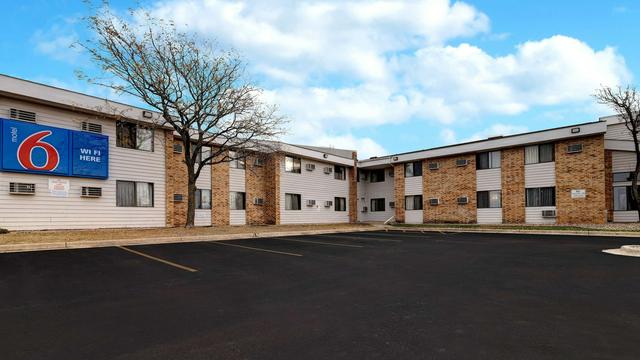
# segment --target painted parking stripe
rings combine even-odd
[[[293,242],[302,243],[316,244],[321,245],[332,246],[345,247],[357,248],[361,248],[365,247],[360,245],[344,244],[330,243],[317,241],[305,240],[297,240],[283,237],[281,238],[272,238],[274,239]]]
[[[388,239],[383,239],[372,237],[349,236],[347,235],[343,236],[329,235],[322,234],[320,235],[314,235],[316,236],[326,238],[331,238],[347,240],[364,240],[369,241],[388,242],[402,242],[402,240]]]
[[[207,242],[204,244],[213,244],[234,247],[241,248],[250,250],[259,251],[277,254],[284,255],[300,257],[304,256],[303,255],[294,253],[284,252],[272,250],[261,248],[252,247],[235,244],[226,243],[224,242],[214,241],[212,242]]]
[[[182,270],[190,272],[197,272],[198,270],[182,265],[163,259],[144,253],[128,248],[124,246],[116,246],[119,248],[126,251],[158,262],[160,262],[170,266],[175,267]]]

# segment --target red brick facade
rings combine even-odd
[[[394,190],[395,212],[395,221],[399,223],[404,223],[405,219],[404,199],[405,195],[405,183],[404,164],[395,164],[393,169],[394,173]]]
[[[356,223],[357,221],[357,175],[358,177],[357,168],[357,153],[353,151],[352,156],[353,161],[354,159],[354,166],[348,170],[349,192],[348,204],[349,220],[350,223]]]
[[[502,198],[502,205],[503,223],[512,224],[525,223],[525,170],[524,147],[518,147],[516,148],[504,149],[501,153],[501,176]]]
[[[605,205],[607,209],[607,221],[612,223],[613,219],[613,169],[612,158],[613,158],[611,150],[605,150]]]
[[[458,156],[430,159],[423,163],[423,194],[424,208],[423,217],[425,223],[475,223],[477,218],[476,203],[476,167],[474,154],[467,154]],[[429,170],[428,164],[432,162],[439,162],[439,170]],[[469,203],[465,204],[458,204],[458,197],[468,196]],[[430,206],[429,202],[430,198],[438,198],[441,203],[436,206]],[[466,159],[469,163],[465,166],[456,166],[457,159]]]

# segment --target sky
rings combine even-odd
[[[546,1],[477,0],[459,1],[438,0],[356,1],[310,0],[306,1],[146,0],[142,1],[110,1],[111,10],[121,13],[129,8],[143,6],[159,17],[174,20],[181,28],[215,40],[223,46],[237,50],[248,64],[248,74],[264,91],[264,100],[277,105],[289,122],[289,129],[283,140],[287,142],[358,150],[360,158],[417,150],[460,142],[597,120],[612,111],[595,102],[592,95],[599,86],[635,85],[640,69],[640,50],[637,41],[640,30],[634,21],[640,14],[640,1]],[[0,73],[130,103],[135,101],[77,79],[75,70],[93,73],[98,71],[82,51],[70,47],[74,42],[91,37],[83,20],[91,11],[82,1],[48,0],[26,0],[3,3],[3,30],[0,34]]]

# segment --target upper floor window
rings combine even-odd
[[[369,173],[369,178],[371,183],[380,182],[384,182],[385,180],[385,170],[383,169],[374,169],[376,170],[371,170]]]
[[[231,158],[230,165],[231,168],[244,169],[245,169],[245,158],[243,154],[241,153],[229,151],[229,157]]]
[[[525,149],[525,164],[534,164],[539,163],[554,162],[554,148],[555,148],[553,143],[549,143],[547,144],[543,144],[528,146]]]
[[[476,156],[476,166],[478,170],[485,169],[500,168],[501,164],[501,156],[500,151],[493,151],[489,152],[478,153]]]
[[[148,151],[154,151],[154,132],[152,128],[143,126],[128,122],[122,121],[117,121],[116,126],[116,146],[118,147],[141,150]]]
[[[345,180],[346,178],[346,168],[343,166],[334,165],[334,178],[340,180]]]
[[[296,157],[290,156],[285,156],[285,170],[286,172],[297,173],[301,173],[301,159]]]
[[[422,176],[422,164],[421,160],[416,162],[406,163],[405,166],[405,177]]]
[[[199,152],[196,157],[196,163],[201,163],[202,161],[206,161],[211,155],[211,148],[207,146],[202,146],[204,147],[201,147]],[[191,151],[195,151],[195,145],[191,145]]]

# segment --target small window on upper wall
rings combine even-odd
[[[525,164],[534,164],[539,163],[554,162],[555,145],[552,143],[546,143],[548,144],[543,144],[528,146],[525,149]]]
[[[405,163],[405,177],[422,176],[422,162],[420,161],[416,161],[418,162]]]
[[[296,157],[290,156],[285,156],[285,170],[286,172],[295,173],[301,173],[301,159]]]
[[[243,153],[230,151],[229,154],[230,159],[231,157],[230,166],[232,168],[241,169],[245,169],[246,165],[245,164],[245,156]]]
[[[154,151],[154,132],[152,128],[138,125],[137,124],[123,121],[118,121],[116,124],[117,135],[116,133],[116,145],[117,147],[141,150],[146,151]]]
[[[338,180],[345,180],[346,178],[346,168],[343,166],[334,165],[334,178]]]
[[[485,152],[476,154],[476,168],[479,170],[484,169],[501,168],[501,156],[500,151],[492,151],[490,152]]]
[[[383,182],[385,181],[385,169],[377,169],[373,170],[370,170],[369,175],[370,183]]]

